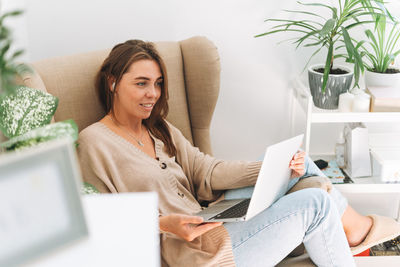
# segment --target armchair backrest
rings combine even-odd
[[[180,129],[186,138],[205,153],[212,154],[209,130],[212,117],[218,96],[220,83],[220,64],[217,50],[213,43],[204,37],[194,37],[178,42],[154,42],[166,65],[169,87],[169,113],[167,120]],[[59,98],[59,105],[54,117],[55,121],[74,119],[80,130],[99,120],[105,115],[97,96],[95,88],[95,77],[103,61],[111,50],[105,50],[41,60],[33,63],[34,72],[23,78],[24,83],[28,86],[43,90]]]

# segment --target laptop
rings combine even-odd
[[[263,161],[253,193],[251,198],[243,199],[237,199],[223,200],[194,215],[203,217],[205,222],[229,222],[246,221],[252,218],[262,211],[270,206],[286,193],[291,174],[289,167],[291,159],[301,146],[304,134],[302,134],[267,147]]]
[[[56,141],[52,141],[18,152],[10,152],[0,156],[0,194],[1,198],[0,207],[0,266],[19,266],[72,242],[83,239],[88,236],[88,231],[82,208],[80,196],[81,177],[73,143],[69,138]]]

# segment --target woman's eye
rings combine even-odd
[[[136,83],[136,85],[141,86],[145,86],[146,83],[144,82],[138,82],[140,83]]]

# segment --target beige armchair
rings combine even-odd
[[[157,42],[156,46],[164,60],[167,67],[167,72],[169,88],[169,106],[170,110],[167,120],[181,130],[187,139],[205,153],[212,154],[209,131],[211,120],[219,93],[220,75],[220,65],[217,49],[206,37],[195,37],[178,42]],[[41,60],[32,64],[35,72],[23,77],[23,83],[27,86],[46,91],[59,98],[59,105],[54,117],[55,121],[61,121],[67,119],[74,119],[80,130],[99,120],[105,115],[96,94],[95,87],[95,77],[103,61],[111,50],[105,50]]]
[[[212,117],[218,96],[220,83],[220,65],[218,52],[214,44],[204,37],[195,37],[177,42],[157,42],[156,46],[164,60],[167,67],[167,72],[169,88],[169,103],[170,111],[167,119],[184,133],[186,138],[205,153],[212,154],[209,129]],[[70,119],[74,119],[80,130],[99,120],[105,115],[95,92],[95,77],[103,61],[108,54],[110,50],[103,50],[89,53],[47,59],[32,63],[34,72],[22,78],[25,85],[48,92],[59,98],[59,105],[54,117],[55,122]],[[308,264],[304,265],[304,260],[290,260],[290,266],[311,266]]]

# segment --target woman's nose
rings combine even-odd
[[[157,93],[157,88],[153,85],[154,86],[149,86],[148,90],[147,91],[147,96],[150,97],[156,97]]]

